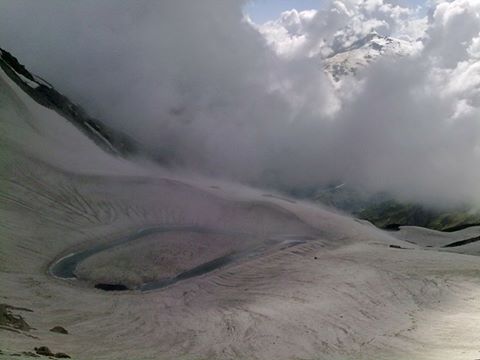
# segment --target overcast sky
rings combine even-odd
[[[321,0],[255,0],[247,2],[245,7],[245,11],[251,18],[251,19],[257,23],[263,23],[267,21],[274,20],[279,17],[282,12],[293,9],[300,11],[312,9],[318,9],[327,4],[327,1]]]
[[[319,9],[328,6],[329,2],[325,0],[251,0],[246,3],[245,12],[257,23],[263,23],[267,21],[274,20],[279,17],[282,12],[293,9],[300,11],[314,9]],[[424,6],[427,2],[424,0],[397,0],[397,3],[403,6]]]
[[[16,55],[31,69],[51,82],[94,115],[128,132],[158,151],[168,153],[181,165],[206,174],[262,185],[311,186],[341,181],[379,191],[390,191],[404,197],[434,201],[480,201],[480,0],[432,1],[425,10],[413,5],[379,0],[335,0],[309,10],[288,10],[265,24],[255,23],[245,17],[245,3],[235,0],[120,1],[0,0],[0,45]],[[342,89],[336,88],[323,69],[325,57],[373,32],[407,41],[416,50],[407,56],[386,56],[361,71]]]

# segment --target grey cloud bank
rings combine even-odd
[[[30,68],[86,107],[91,113],[127,131],[157,151],[173,156],[179,165],[208,174],[261,184],[277,183],[288,186],[310,186],[340,179],[376,191],[390,191],[405,197],[433,201],[480,201],[480,1],[460,0],[436,3],[424,17],[420,11],[381,1],[333,1],[325,11],[287,12],[277,21],[258,26],[244,18],[241,2],[231,0],[175,1],[93,1],[71,2],[49,0],[33,1],[0,1],[0,45],[13,52]],[[363,70],[345,92],[336,91],[323,71],[322,59],[341,45],[345,46],[373,31],[418,43],[418,51],[407,57],[384,58]]]

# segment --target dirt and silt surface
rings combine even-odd
[[[16,359],[67,355],[75,359],[476,359],[480,358],[480,257],[470,255],[478,252],[478,241],[450,248],[445,245],[479,235],[474,228],[449,235],[408,228],[389,234],[368,224],[309,204],[228,183],[167,173],[105,154],[64,119],[30,101],[6,77],[0,77],[0,111],[0,290],[0,358]],[[74,280],[53,277],[51,268],[60,260],[94,249],[73,267]],[[162,282],[228,256],[230,260],[158,288],[142,289],[142,285]],[[96,284],[124,286],[123,291],[105,291]],[[171,229],[141,234],[145,229]]]
[[[290,234],[264,239],[247,234],[232,233],[194,226],[166,226],[145,228],[111,243],[93,247],[86,250],[70,254],[60,259],[50,267],[50,273],[54,276],[65,279],[73,278],[95,282],[95,288],[114,291],[133,289],[144,291],[159,289],[183,280],[190,279],[241,261],[263,256],[269,252],[286,249],[316,238],[312,236]]]

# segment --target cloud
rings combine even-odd
[[[397,38],[414,42],[422,38],[425,33],[427,22],[427,17],[422,15],[422,9],[404,7],[380,0],[361,1],[357,0],[333,0],[325,10],[308,10],[299,12],[295,10],[286,11],[277,19],[258,26],[259,30],[279,55],[290,57],[297,55],[320,56],[327,56],[358,41],[373,31],[385,36],[392,36]]]
[[[35,72],[45,77],[97,116],[129,132],[156,151],[173,157],[178,164],[204,173],[267,186],[316,186],[337,180],[379,191],[390,191],[400,196],[431,201],[480,201],[480,125],[479,4],[477,0],[458,0],[434,3],[430,9],[409,8],[381,0],[334,0],[324,9],[284,12],[280,18],[262,25],[252,24],[243,14],[242,3],[234,0],[218,0],[157,2],[151,1],[95,1],[69,2],[57,0],[15,1],[0,0],[0,45],[12,51]],[[410,56],[384,58],[372,64],[347,86],[353,91],[338,93],[323,70],[323,58],[361,38],[372,31],[418,43],[418,51]]]
[[[255,24],[251,24],[260,31],[267,41],[270,46],[274,49],[276,53],[285,56],[292,56],[298,51],[300,51],[307,41],[308,30],[305,28],[311,23],[317,12],[316,10],[306,10],[298,12],[295,8],[282,13],[278,19],[264,23],[258,26]]]
[[[448,67],[453,67],[460,61],[465,60],[468,56],[468,49],[471,44],[473,39],[480,31],[480,1],[476,0],[458,0],[451,2],[442,2],[437,5],[430,18],[430,25],[427,33],[429,37],[428,48],[430,55],[436,56],[441,66]]]

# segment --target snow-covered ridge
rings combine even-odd
[[[363,69],[383,56],[407,56],[413,54],[417,49],[416,44],[403,40],[390,37],[382,36],[374,31],[363,38],[346,47],[338,49],[332,54],[324,59],[324,67],[326,72],[335,83],[341,81],[344,77],[355,76],[359,70]]]
[[[0,59],[3,60],[2,64],[12,71],[23,83],[27,85],[33,89],[35,89],[41,84],[36,81],[35,77],[28,72],[23,65],[19,64],[16,60],[11,54],[4,50],[0,49]],[[42,83],[43,85],[51,87],[51,86]]]
[[[38,76],[31,73],[9,52],[0,48],[0,69],[35,102],[43,106],[56,112],[78,128],[105,151],[117,155],[131,155],[139,151],[139,144],[125,134],[104,124],[102,121],[90,117],[82,108],[71,101],[65,96],[59,92],[50,84]]]

